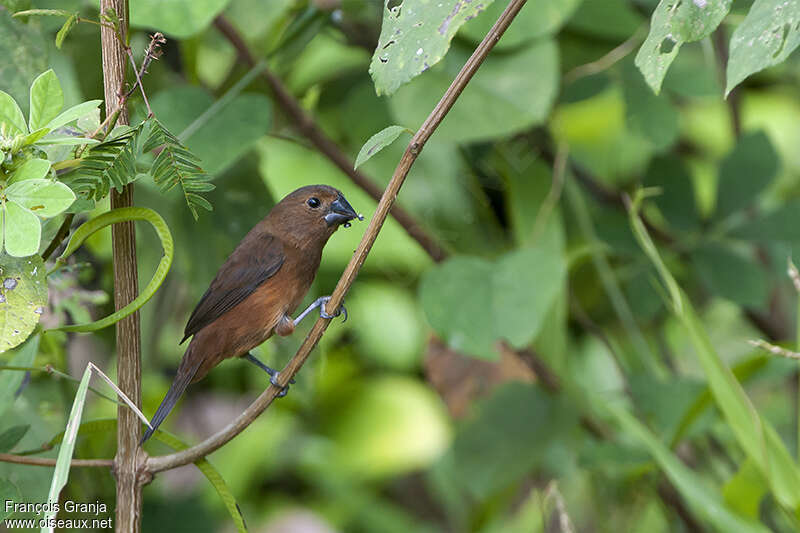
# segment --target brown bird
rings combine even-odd
[[[289,335],[307,314],[319,306],[320,316],[331,318],[340,314],[328,315],[323,309],[330,296],[318,298],[294,320],[290,316],[304,298],[314,279],[320,263],[322,251],[326,243],[339,226],[356,218],[361,219],[338,189],[323,185],[301,187],[285,197],[247,234],[222,266],[190,316],[181,343],[192,337],[172,384],[157,410],[141,442],[145,442],[165,419],[189,384],[198,381],[225,358],[244,357],[269,373],[271,383],[276,384],[277,372],[263,364],[249,352],[276,333],[282,336]]]

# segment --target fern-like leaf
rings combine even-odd
[[[160,186],[162,192],[169,191],[177,185],[181,186],[188,206],[194,218],[198,218],[197,208],[201,208],[211,211],[213,206],[199,193],[211,191],[216,187],[210,182],[210,177],[199,165],[200,160],[156,119],[153,117],[150,132],[145,141],[142,150],[146,152],[162,147],[152,165],[150,172],[155,183]]]
[[[142,131],[144,122],[136,127],[120,135],[89,148],[77,169],[64,177],[63,181],[69,185],[75,193],[83,196],[88,199],[93,198],[99,200],[106,196],[113,185],[120,193],[124,186],[134,181],[136,176],[135,164],[137,152],[138,139]]]

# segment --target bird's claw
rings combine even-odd
[[[337,310],[334,314],[330,314],[325,311],[325,306],[331,298],[330,296],[325,296],[327,297],[323,297],[323,303],[319,307],[320,317],[327,319],[332,319],[339,316],[343,313],[344,317],[343,322],[347,322],[348,314],[343,300],[342,302]]]
[[[278,381],[279,372],[274,370],[270,375],[270,381],[271,385],[278,387],[282,387]],[[280,392],[275,397],[281,398],[287,395],[289,388],[289,384],[294,384],[295,380],[291,378],[288,385],[283,386]]]

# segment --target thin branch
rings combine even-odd
[[[380,201],[383,190],[364,174],[354,169],[353,161],[330,139],[304,110],[278,77],[265,67],[261,73],[262,77],[270,87],[275,98],[296,129],[303,135],[325,156],[337,167],[376,201]],[[407,211],[398,205],[394,205],[390,213],[405,230],[431,257],[434,261],[439,262],[447,258],[447,253],[437,241],[423,228],[415,220]],[[244,40],[237,30],[222,14],[213,21],[216,27],[237,50],[240,60],[251,68],[257,65],[257,61]]]
[[[636,49],[643,39],[646,31],[647,25],[643,25],[628,39],[618,46],[600,58],[592,62],[577,66],[565,74],[563,80],[564,86],[581,78],[602,72],[609,69]]]
[[[792,351],[782,347],[773,344],[761,339],[756,340],[749,340],[748,343],[755,347],[760,348],[772,354],[792,359],[800,359],[800,353]]]
[[[0,462],[20,464],[36,466],[54,467],[56,464],[56,458],[44,458],[18,455],[6,453],[0,453]],[[110,459],[71,459],[71,467],[111,467],[114,461]]]
[[[425,144],[451,108],[465,87],[524,4],[526,0],[511,0],[503,13],[458,74],[437,105],[411,140],[378,204],[376,211],[354,255],[341,277],[327,305],[327,310],[338,309],[370,251],[396,199],[398,193],[409,171]],[[266,390],[238,417],[221,431],[195,446],[169,455],[147,458],[145,467],[151,474],[197,461],[217,449],[237,435],[271,404],[274,399],[297,373],[328,327],[330,320],[320,317],[314,325],[295,355],[276,379],[277,383]]]
[[[538,239],[544,229],[549,218],[559,201],[563,188],[566,172],[566,163],[568,159],[569,149],[568,144],[563,143],[559,145],[556,153],[553,167],[551,187],[537,214],[532,232],[534,240]]]

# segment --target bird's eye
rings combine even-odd
[[[312,197],[308,199],[307,204],[312,208],[317,208],[319,207],[321,203],[319,199],[315,197]]]

